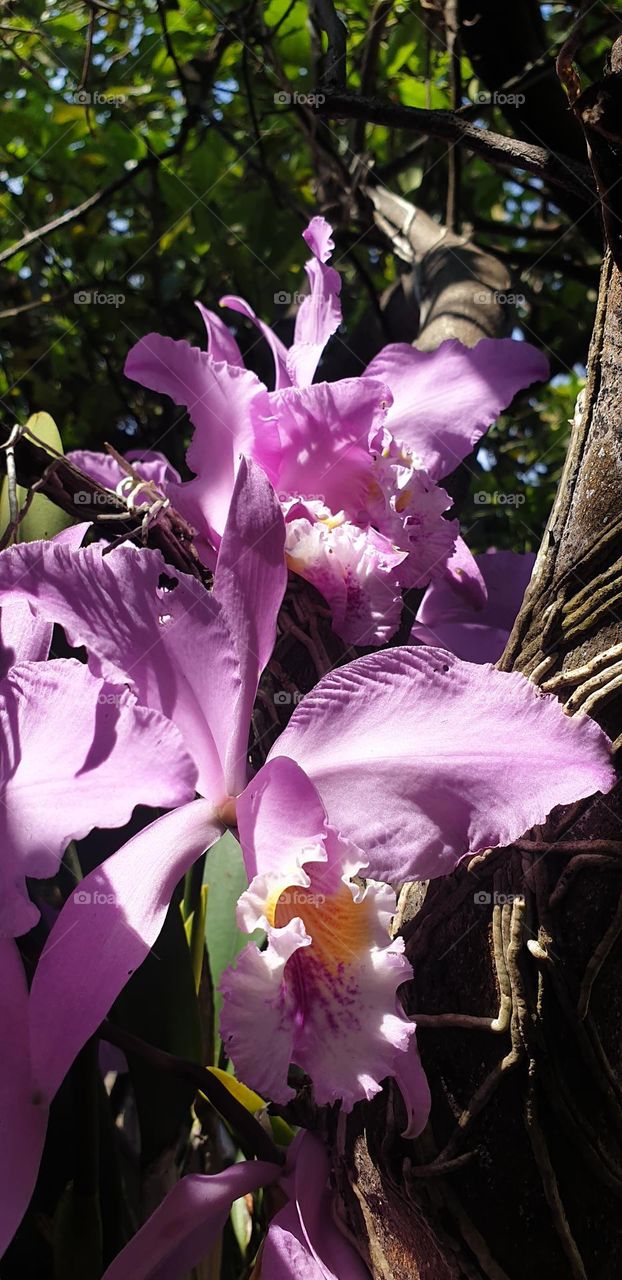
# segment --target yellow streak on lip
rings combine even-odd
[[[324,526],[330,530],[341,526],[345,521],[345,515],[343,511],[330,517],[321,518],[320,521]]]
[[[308,952],[314,954],[325,970],[333,973],[341,964],[350,965],[356,961],[357,957],[369,949],[371,934],[370,908],[366,899],[359,903],[355,903],[350,888],[344,884],[334,893],[325,897],[311,885],[307,889],[300,886],[282,886],[271,894],[266,906],[266,916],[270,924],[282,928],[294,917],[302,918],[306,931],[313,940]],[[289,900],[281,901],[286,888],[290,893]]]

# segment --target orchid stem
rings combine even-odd
[[[183,1077],[193,1082],[236,1134],[245,1153],[250,1153],[260,1159],[279,1164],[284,1163],[284,1155],[257,1120],[241,1105],[214,1075],[198,1063],[176,1056],[149,1044],[126,1030],[115,1026],[106,1019],[101,1025],[98,1033],[100,1037],[117,1046],[125,1053],[136,1053],[148,1061],[157,1069]]]

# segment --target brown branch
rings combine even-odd
[[[460,108],[462,94],[461,71],[461,49],[459,31],[459,23],[458,0],[445,0],[445,25],[447,49],[450,61],[449,70],[452,108],[454,112]],[[447,152],[448,172],[445,223],[454,232],[459,230],[460,217],[459,213],[460,197],[461,167],[462,155],[457,146],[451,146]]]
[[[361,91],[364,96],[371,94],[374,89],[379,52],[387,21],[393,5],[393,0],[378,0],[372,11],[368,33],[364,48],[361,69]],[[365,144],[365,122],[362,118],[356,122],[353,137],[353,151],[358,152],[363,151]]]
[[[82,70],[78,87],[78,92],[83,91],[86,87],[90,68],[97,15],[97,10],[93,8],[89,16],[87,32],[87,36]]]
[[[408,107],[351,94],[327,94],[324,102],[318,102],[316,109],[320,115],[345,119],[363,119],[367,122],[411,131],[454,143],[460,143],[492,164],[505,168],[516,168],[535,174],[538,178],[577,196],[589,207],[595,198],[592,176],[588,168],[569,158],[556,155],[545,148],[502,135],[477,126],[452,111]]]
[[[343,21],[336,12],[332,0],[313,0],[313,8],[318,26],[327,34],[327,50],[322,85],[327,91],[340,91],[345,88],[346,80],[346,28]]]
[[[169,30],[167,20],[166,7],[162,0],[156,0],[158,13],[164,42],[169,57],[173,63],[177,73],[181,90],[187,103],[187,78],[177,56]]]

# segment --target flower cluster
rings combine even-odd
[[[213,586],[171,567],[157,550],[85,540],[85,524],[53,540],[11,547],[0,554],[3,843],[0,867],[0,990],[6,1044],[0,1063],[0,1248],[7,1247],[29,1203],[43,1152],[50,1105],[76,1058],[156,943],[179,880],[232,828],[240,840],[248,883],[236,909],[243,932],[262,931],[263,942],[249,941],[221,982],[223,1045],[241,1080],[276,1105],[287,1106],[302,1072],[316,1104],[351,1109],[394,1079],[402,1100],[404,1135],[417,1136],[426,1124],[431,1096],[417,1049],[415,1024],[404,1012],[398,989],[413,975],[401,939],[390,932],[396,891],[403,882],[448,874],[467,853],[508,844],[560,805],[610,788],[614,779],[606,736],[587,717],[571,718],[521,676],[493,669],[530,567],[492,555],[474,560],[446,512],[451,503],[438,482],[463,459],[514,391],[544,374],[542,358],[524,343],[483,341],[471,351],[450,342],[428,355],[399,344],[384,348],[358,380],[312,382],[325,345],[340,325],[339,276],[327,263],[333,248],[327,223],[315,217],[306,231],[308,288],[289,351],[240,298],[222,300],[258,325],[274,356],[275,386],[270,392],[244,367],[238,346],[218,316],[205,311],[208,352],[150,334],[128,356],[128,374],[187,407],[196,432],[187,459],[194,478],[183,482],[161,456],[129,460],[134,483],[150,484],[191,523],[198,553],[213,571]],[[237,1163],[215,1175],[186,1175],[108,1268],[107,1280],[185,1276],[213,1246],[235,1200],[263,1188],[274,1209],[259,1259],[263,1280],[304,1276],[362,1280],[366,1268],[330,1218],[329,1159],[317,1137],[302,1131],[281,1160]],[[378,645],[398,627],[402,588],[429,585],[409,645],[381,650],[327,673],[301,702],[254,776],[247,747],[260,676],[272,658],[289,567],[318,588],[330,606],[335,631],[350,644]],[[49,907],[40,883],[57,875],[66,848],[96,827],[121,828],[139,803],[165,811],[87,874],[60,909]],[[82,453],[72,460],[109,487],[125,483],[116,460]],[[47,935],[28,985],[17,942],[35,927]],[[55,624],[76,656],[56,658],[50,648]]]

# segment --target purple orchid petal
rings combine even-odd
[[[114,490],[123,473],[116,460],[109,454],[97,451],[85,450],[72,450],[66,456],[66,460],[87,475],[97,483],[110,490]]]
[[[314,586],[324,597],[331,610],[333,631],[347,643],[359,646],[386,643],[399,627],[402,607],[400,572],[407,553],[397,550],[388,539],[371,527],[364,529],[348,522],[339,523],[328,517],[311,520],[305,517],[288,520],[286,527],[286,557],[289,568]]]
[[[102,1280],[181,1280],[210,1253],[225,1225],[234,1200],[278,1181],[289,1202],[272,1220],[261,1253],[260,1269],[263,1280],[366,1280],[368,1270],[333,1220],[328,1155],[317,1136],[301,1131],[289,1148],[285,1170],[267,1162],[241,1162],[213,1176],[192,1175],[184,1176],[107,1270]]]
[[[190,1174],[182,1178],[105,1272],[103,1280],[183,1280],[212,1250],[224,1228],[234,1201],[276,1180],[282,1171],[278,1165],[259,1161],[238,1163],[217,1174],[211,1175]]]
[[[280,874],[284,866],[294,865],[301,847],[306,844],[321,845],[326,834],[327,824],[326,813],[314,786],[295,762],[285,757],[280,757],[263,769],[239,797],[236,805],[237,823],[249,882],[257,876],[271,873]]]
[[[272,479],[278,454],[278,436],[266,390],[256,377],[246,369],[215,361],[207,354],[186,343],[150,333],[132,348],[126,360],[125,374],[142,385],[171,397],[176,404],[187,408],[195,433],[187,455],[188,466],[195,474],[195,479],[170,489],[170,496],[175,505],[199,530],[218,542],[225,525],[240,454],[254,455]]]
[[[29,1057],[28,990],[20,954],[12,940],[0,939],[0,1019],[3,1030],[3,1043],[0,1064],[0,1256],[4,1254],[28,1206],[36,1181],[47,1128],[48,1108],[37,1097],[31,1077]]]
[[[242,1078],[258,1093],[284,1105],[295,1096],[295,1090],[287,1085],[288,1068],[292,1060],[297,1006],[295,994],[285,977],[286,968],[292,956],[302,948],[310,946],[311,938],[306,934],[301,920],[293,920],[285,928],[269,930],[268,950],[260,952],[254,943],[249,943],[238,955],[235,969],[227,970],[218,987],[224,999],[220,1022],[221,1035],[228,1055],[234,1063],[237,1075]]]
[[[126,474],[114,457],[106,453],[83,450],[75,450],[66,455],[68,461],[103,486],[114,491]],[[129,450],[124,456],[141,478],[154,484],[158,489],[165,491],[168,484],[181,482],[180,475],[163,454],[156,451]],[[146,494],[140,493],[137,498],[137,503],[144,503],[150,500]]]
[[[48,656],[52,639],[53,625],[50,621],[37,614],[27,601],[16,600],[12,603],[3,605],[0,615],[0,679],[6,675],[12,665],[20,662],[45,660]]]
[[[205,800],[196,800],[154,821],[83,879],[63,907],[49,935],[35,972],[30,997],[31,1055],[34,1083],[46,1100],[50,1102],[79,1051],[101,1023],[127,981],[157,941],[175,886],[194,861],[220,838],[222,827],[215,820],[213,806]],[[137,768],[138,753],[132,757],[132,768]],[[100,812],[107,812],[100,799]]]
[[[466,604],[471,608],[480,610],[484,607],[487,597],[487,589],[485,581],[477,561],[462,538],[458,536],[453,552],[444,566],[442,575],[447,581],[455,594],[462,596]],[[438,581],[438,574],[432,579]]]
[[[385,380],[393,393],[393,404],[387,416],[387,426],[397,440],[418,455],[431,477],[437,480],[449,474],[471,451],[487,429],[520,389],[548,377],[548,362],[542,353],[529,344],[511,339],[483,339],[470,349],[451,338],[432,352],[421,352],[403,343],[389,344],[371,362],[363,375]]]
[[[412,976],[402,939],[390,940],[389,925],[395,909],[395,893],[367,877],[365,855],[328,825],[318,793],[300,768],[291,759],[277,758],[268,762],[238,800],[238,827],[247,866],[256,864],[258,873],[238,903],[238,923],[247,933],[259,926],[267,932],[268,946],[261,952],[253,943],[239,956],[237,970],[228,972],[220,985],[225,999],[221,1020],[223,1040],[238,1072],[254,1089],[283,1103],[293,1094],[286,1081],[290,1059],[311,1075],[316,1100],[321,1106],[341,1100],[345,1110],[380,1091],[383,1078],[394,1075],[416,1031],[413,1023],[405,1017],[396,997],[397,988]],[[404,1065],[400,1072],[409,1083],[408,1118],[426,1119],[429,1094],[422,1071],[414,1075]],[[361,873],[367,880],[363,890],[352,881]]]
[[[301,1132],[296,1138],[290,1150],[294,1170],[282,1183],[289,1195],[288,1203],[271,1221],[261,1257],[262,1276],[267,1280],[368,1280],[369,1273],[362,1260],[340,1231],[333,1218],[327,1153],[319,1139],[309,1132]]]
[[[301,702],[268,757],[287,756],[297,761],[316,785],[333,826],[365,849],[373,877],[393,883],[436,876],[451,871],[463,854],[491,846],[504,846],[544,819],[553,807],[611,788],[614,778],[607,737],[588,717],[567,718],[558,700],[543,695],[522,676],[463,662],[440,649],[399,648],[365,657],[326,676]]]
[[[88,521],[83,521],[60,530],[52,539],[55,545],[62,545],[70,547],[72,549],[78,549],[82,544],[85,534],[91,529],[91,523]]]
[[[487,602],[483,608],[475,609],[467,599],[457,595],[448,582],[440,579],[431,584],[420,606],[411,635],[423,644],[440,645],[463,659],[476,663],[496,662],[503,652],[530,578],[535,560],[534,553],[519,554],[509,551],[491,551],[475,559],[487,590]]]
[[[334,383],[321,383],[306,387],[294,387],[270,394],[271,407],[278,421],[282,450],[277,485],[279,492],[304,498],[319,499],[335,513],[344,510],[351,519],[366,521],[367,496],[372,477],[372,461],[368,448],[368,437],[378,432],[392,398],[387,387],[381,382],[370,379],[345,379]]]
[[[96,826],[118,827],[127,823],[136,804],[167,807],[189,800],[194,795],[196,772],[175,726],[156,712],[138,706],[128,690],[95,677],[78,661],[70,659],[50,662],[25,663],[12,668],[0,691],[0,716],[4,741],[0,819],[3,852],[0,877],[0,936],[25,934],[39,919],[39,911],[26,894],[25,877],[44,878],[55,875],[69,840],[83,838]]]
[[[404,1103],[407,1115],[407,1124],[402,1136],[406,1138],[414,1138],[421,1134],[427,1123],[431,1108],[431,1094],[427,1078],[421,1062],[415,1034],[410,1039],[404,1054],[396,1055],[394,1066],[394,1075]]]
[[[110,678],[130,680],[140,703],[158,710],[176,723],[199,770],[199,790],[215,800],[225,799],[223,769],[230,731],[227,708],[234,705],[240,693],[240,677],[233,639],[215,599],[192,577],[180,573],[173,575],[159,553],[123,546],[103,555],[100,544],[74,551],[54,543],[32,543],[9,549],[0,555],[0,601],[22,599],[30,601],[42,615],[62,624],[72,646],[85,645],[93,662]],[[162,575],[169,588],[158,586]]]
[[[226,363],[233,366],[243,367],[244,363],[238,344],[227,326],[218,314],[204,307],[198,300],[195,304],[201,315],[206,329],[209,355],[214,361]]]
[[[458,521],[446,519],[445,514],[452,505],[451,497],[421,467],[418,460],[398,443],[385,426],[370,436],[370,448],[373,472],[367,502],[369,520],[404,555],[396,579],[403,588],[418,588],[427,585],[431,578],[442,572],[454,552],[459,529]]]
[[[284,557],[285,525],[276,495],[265,475],[253,462],[241,459],[218,557],[214,582],[214,596],[222,608],[237,650],[241,683],[234,708],[227,696],[223,704],[223,715],[228,736],[225,766],[225,785],[229,795],[236,795],[246,785],[249,729],[259,678],[272,653],[276,636],[276,621],[287,583],[287,570]]]
[[[296,318],[294,341],[287,358],[287,368],[293,384],[302,387],[311,383],[319,361],[328,340],[338,328],[342,317],[340,302],[341,279],[337,271],[326,264],[334,249],[331,228],[323,217],[314,217],[305,231],[303,237],[314,256],[304,265],[310,286],[310,292],[300,304]]]
[[[241,314],[255,325],[267,342],[273,355],[275,370],[275,390],[290,386],[291,380],[287,368],[287,361],[288,351],[284,344],[269,326],[258,317],[251,306],[243,299],[234,295],[225,295],[220,300],[220,305]]]

